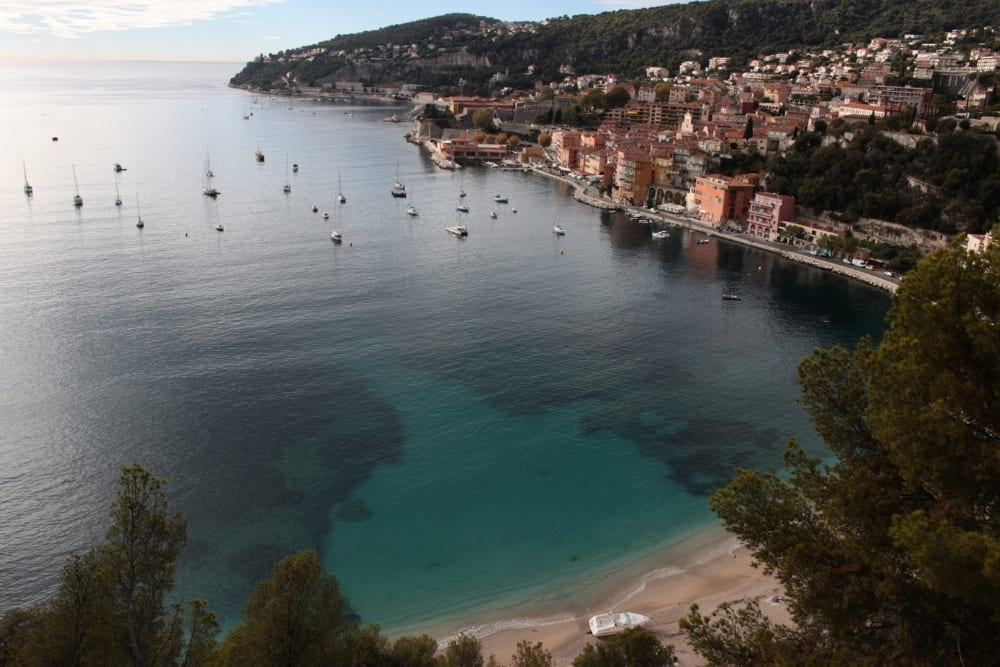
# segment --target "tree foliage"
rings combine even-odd
[[[771,157],[766,166],[770,189],[795,196],[798,203],[822,211],[838,211],[846,220],[867,217],[888,220],[918,228],[932,229],[947,233],[963,230],[973,233],[985,232],[1000,211],[1000,162],[997,139],[989,135],[961,132],[942,135],[935,140],[922,140],[912,149],[904,147],[875,128],[863,123],[860,129],[850,129],[839,120],[830,124],[826,134],[841,138],[836,143],[826,143],[818,132],[805,132],[796,139],[791,150]],[[911,177],[932,187],[922,189],[911,186]]]
[[[222,647],[227,665],[254,665],[278,667],[334,663],[345,660],[350,653],[347,638],[356,628],[356,623],[345,614],[345,605],[336,577],[326,572],[316,551],[309,550],[287,556],[273,566],[272,579],[261,582],[246,601],[242,621],[227,636]]]
[[[740,643],[746,650],[763,647],[774,653],[765,662],[798,650],[801,664],[979,664],[991,661],[1000,649],[998,598],[1000,594],[1000,456],[1000,368],[995,361],[1000,350],[1000,247],[992,246],[983,254],[969,253],[957,245],[930,254],[901,282],[889,314],[890,327],[879,344],[863,339],[853,355],[840,348],[813,351],[798,367],[803,403],[816,429],[835,456],[830,464],[809,456],[792,440],[784,456],[787,476],[744,470],[711,498],[711,507],[752,551],[756,559],[784,583],[797,629],[776,631],[750,618],[733,617],[713,632],[717,639],[741,627]],[[709,646],[713,633],[707,620],[694,616],[688,623]],[[752,641],[745,637],[751,629],[768,639]]]
[[[664,646],[654,634],[642,628],[630,628],[620,633],[596,642],[588,643],[583,650],[572,662],[573,667],[664,667],[673,663],[674,649],[672,645]]]
[[[178,664],[194,666],[206,664],[215,649],[218,624],[202,600],[193,600],[186,614],[181,605],[165,603],[175,584],[176,561],[186,540],[186,522],[180,514],[170,514],[163,480],[155,477],[138,463],[122,468],[105,542],[82,555],[72,554],[62,570],[57,595],[32,610],[7,612],[0,626],[0,664],[25,665],[127,665],[149,667]]]

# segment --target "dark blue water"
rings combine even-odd
[[[796,363],[815,346],[854,345],[861,335],[881,333],[888,297],[861,285],[753,250],[676,229],[665,241],[652,241],[648,227],[578,204],[566,187],[539,175],[480,168],[443,172],[403,137],[406,126],[382,122],[399,108],[331,105],[257,97],[224,86],[239,64],[85,63],[61,68],[5,67],[0,211],[0,609],[29,605],[51,594],[66,554],[87,549],[103,536],[119,467],[137,460],[167,480],[171,503],[188,517],[190,538],[178,577],[180,597],[204,596],[228,625],[274,561],[296,549],[317,548],[361,617],[393,632],[456,616],[502,622],[507,613],[585,610],[595,586],[659,553],[668,565],[670,550],[714,523],[705,499],[741,466],[776,468],[786,439],[796,436],[817,454],[822,451],[796,401]],[[217,201],[201,194],[206,160],[216,174]],[[407,184],[408,200],[389,197],[395,177]],[[455,239],[444,227],[466,223],[469,238]],[[463,188],[470,214],[454,210]],[[721,294],[735,288],[743,301],[721,301]],[[36,196],[22,193],[25,167]],[[329,242],[332,227],[343,231],[343,245]],[[71,204],[77,187],[85,203],[78,211]],[[552,235],[555,220],[567,233]]]

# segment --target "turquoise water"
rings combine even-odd
[[[260,98],[224,86],[239,64],[77,63],[67,69],[5,68],[0,155],[0,359],[0,609],[29,605],[51,594],[66,554],[87,549],[103,536],[119,467],[137,460],[167,479],[171,502],[189,518],[189,540],[178,575],[178,597],[204,597],[228,626],[275,560],[298,549],[317,548],[360,617],[394,633],[456,616],[501,623],[511,614],[583,612],[610,577],[714,524],[705,499],[741,466],[776,468],[789,436],[822,451],[796,401],[795,364],[815,346],[847,345],[882,330],[888,297],[862,285],[763,253],[676,228],[665,241],[653,241],[648,227],[576,203],[566,186],[537,175],[480,168],[454,173],[437,169],[423,150],[402,140],[406,127],[381,121],[399,109]],[[221,196],[213,201],[200,194],[209,155]],[[411,194],[403,202],[388,195],[397,176]],[[443,229],[462,221],[470,237],[458,240]],[[469,214],[455,212],[459,189],[468,191]],[[25,166],[36,193],[29,201],[21,190]],[[344,232],[342,246],[328,241],[333,226]],[[86,204],[78,211],[70,203],[77,186]],[[491,201],[497,191],[511,198],[507,206]],[[258,145],[268,157],[262,165],[252,159]],[[552,235],[553,220],[567,230],[564,238]],[[405,214],[407,202],[420,208],[416,219]],[[113,207],[116,184],[126,205]],[[139,204],[146,227],[134,228]],[[733,289],[743,301],[721,301]]]

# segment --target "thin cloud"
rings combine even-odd
[[[191,24],[198,21],[210,20],[221,14],[248,7],[262,7],[269,4],[281,3],[286,0],[124,0],[37,0],[30,5],[20,0],[0,0],[0,33],[33,34],[42,33],[65,39],[77,38],[83,34],[102,31],[121,31],[146,28],[159,28]]]

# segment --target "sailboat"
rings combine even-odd
[[[140,229],[144,227],[144,223],[141,217],[141,213],[139,211],[139,206],[138,197],[136,197],[137,203],[137,219],[136,226]]]
[[[211,168],[209,159],[206,155],[206,167],[205,174],[206,180],[205,185],[203,188],[203,193],[207,196],[215,198],[221,193],[212,185],[212,178],[214,177],[214,173]]]
[[[338,194],[337,199],[339,203],[346,203],[346,197],[342,193],[340,173],[338,171]]]
[[[391,191],[392,197],[401,197],[406,198],[406,193],[405,186],[400,182],[398,172],[398,162],[397,165],[397,174],[396,179],[393,183]]]
[[[75,171],[75,164],[72,168],[73,170],[74,182],[76,193],[73,200],[74,206],[78,208],[83,206],[83,202],[81,195],[80,197],[77,179]]]
[[[259,142],[258,144],[258,148],[256,152],[255,153],[255,158],[257,162],[264,162],[265,158],[264,154],[261,152]]]
[[[115,180],[116,194],[115,207],[122,207],[122,200],[121,200],[118,186],[117,175],[116,175]]]
[[[24,175],[24,191],[25,195],[29,197],[33,195],[33,187],[29,183],[26,174],[26,166],[23,161]]]
[[[286,194],[290,193],[291,189],[290,185],[288,181],[288,160],[286,155],[286,176],[285,183],[283,187],[283,192]]]

